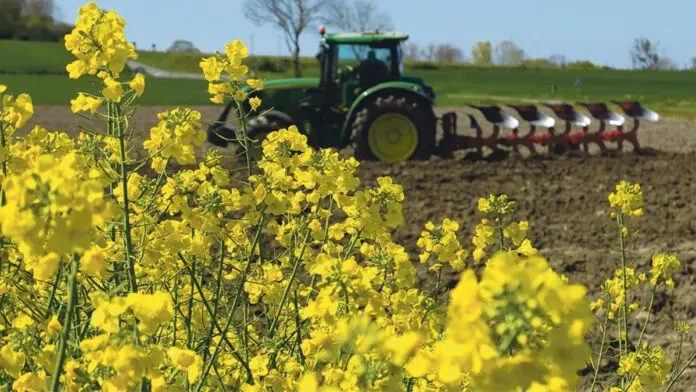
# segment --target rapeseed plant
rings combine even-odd
[[[246,151],[247,183],[240,185],[232,181],[219,150],[210,150],[201,158],[194,152],[205,140],[199,111],[180,107],[161,113],[142,146],[148,157],[135,157],[129,119],[147,84],[143,74],[126,81],[121,78],[126,61],[138,56],[124,34],[125,20],[91,2],[81,8],[73,31],[66,36],[65,47],[77,59],[66,67],[71,78],[90,77],[101,81],[94,92],[80,92],[71,102],[72,112],[106,125],[103,132],[85,130],[75,138],[37,126],[21,138],[14,135],[34,114],[29,95],[12,96],[0,85],[0,181],[0,383],[16,391],[150,390],[333,391],[567,391],[579,387],[578,370],[590,363],[594,372],[593,387],[601,383],[604,389],[627,391],[672,387],[694,358],[681,363],[681,351],[673,363],[644,337],[646,321],[635,344],[629,344],[628,318],[638,310],[634,289],[650,285],[649,314],[657,288],[674,286],[673,275],[681,265],[674,255],[656,254],[649,272],[638,272],[625,255],[628,220],[644,214],[641,187],[623,181],[609,198],[622,246],[621,267],[602,287],[602,296],[590,304],[586,288],[555,272],[529,239],[529,222],[515,218],[515,203],[506,195],[492,195],[477,202],[483,219],[475,228],[471,251],[460,238],[460,223],[450,219],[426,223],[417,244],[421,251],[417,258],[437,280],[434,291],[417,288],[415,261],[391,235],[403,222],[403,188],[388,177],[379,178],[375,187],[361,187],[355,158],[341,158],[335,150],[313,150],[295,126],[273,132],[262,142],[262,158],[254,163]],[[248,78],[247,48],[239,39],[200,63],[213,103],[235,102],[239,142],[247,147],[245,120],[258,109],[261,99],[244,93],[242,86],[263,90],[263,80]],[[602,358],[614,356],[619,364],[614,380],[599,380]],[[459,282],[450,292],[439,285],[443,268],[459,273]],[[585,336],[594,328],[600,328],[603,336],[596,360]],[[606,342],[613,336],[620,343],[617,353],[607,353]],[[681,343],[690,332],[687,324],[677,325]],[[596,326],[592,312],[604,313],[604,323]]]

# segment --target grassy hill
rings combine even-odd
[[[74,60],[73,56],[69,53],[61,43],[51,42],[39,42],[12,40],[0,40],[0,74],[28,74],[33,75],[40,74],[61,75],[66,74],[65,68],[67,64]]]
[[[620,99],[637,99],[663,114],[696,117],[696,72],[664,72],[594,69],[564,69],[481,67],[460,64],[442,65],[420,62],[407,62],[405,66],[407,74],[422,77],[433,86],[438,95],[437,106],[459,106],[470,103],[511,103],[527,101],[562,100],[570,102],[585,101],[604,101]],[[89,80],[69,80],[64,67],[73,59],[65,50],[62,44],[0,40],[0,83],[12,86],[13,91],[25,91],[32,94],[37,104],[65,104],[79,91],[89,88]],[[140,102],[144,105],[189,105],[209,104],[206,81],[196,80],[160,79],[151,77],[147,79],[146,93]],[[199,63],[202,55],[183,53],[176,54],[141,51],[138,60],[146,64],[171,71],[200,73]],[[265,79],[292,78],[292,64],[289,58],[269,56],[258,56],[248,59],[247,64]],[[315,58],[306,56],[302,60],[303,76],[318,76],[318,66]],[[581,89],[577,90],[574,83],[578,77],[582,81]],[[556,94],[552,94],[552,85],[557,85]]]
[[[10,86],[11,90],[16,93],[23,92],[29,93],[36,104],[65,105],[81,91],[95,91],[92,85],[95,81],[84,78],[76,80],[69,79],[65,66],[75,59],[65,48],[62,43],[0,40],[0,83]],[[146,91],[139,103],[145,105],[182,105],[209,104],[207,89],[207,85],[204,81],[183,79],[161,79],[150,77],[147,81]],[[130,76],[127,69],[124,76]]]

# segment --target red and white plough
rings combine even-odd
[[[545,148],[556,154],[564,154],[574,150],[582,149],[585,153],[589,153],[590,146],[597,145],[602,153],[613,151],[622,151],[625,143],[630,143],[636,152],[642,151],[637,135],[641,120],[655,122],[659,120],[659,115],[635,101],[610,101],[623,110],[624,115],[611,111],[605,103],[577,103],[589,112],[589,116],[574,109],[572,105],[565,103],[547,103],[540,105],[552,111],[557,119],[539,110],[534,104],[506,105],[519,115],[519,119],[503,111],[501,106],[495,105],[487,106],[467,105],[483,116],[484,120],[492,125],[492,132],[485,134],[478,119],[472,114],[467,114],[471,128],[475,131],[475,137],[457,134],[457,114],[453,112],[445,113],[441,118],[443,133],[443,138],[440,143],[440,155],[445,158],[451,158],[455,150],[474,149],[479,156],[484,157],[484,149],[500,152],[504,147],[520,153],[520,147],[524,147],[530,154],[539,154],[539,148]],[[526,134],[520,134],[521,121],[530,127]],[[634,121],[630,130],[625,130],[626,116]],[[594,119],[599,123],[595,131],[589,130]],[[561,132],[556,128],[559,122],[566,124]],[[510,133],[506,135],[501,134],[504,128],[509,129]],[[606,145],[613,142],[617,147],[611,149]]]

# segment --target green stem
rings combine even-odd
[[[623,332],[626,334],[623,346],[626,354],[628,353],[628,331],[627,327],[628,311],[628,293],[627,274],[626,270],[627,266],[627,261],[623,230],[624,226],[624,219],[623,214],[619,213],[617,216],[617,223],[619,228],[620,240],[621,263],[623,284],[623,319],[621,320]],[[620,330],[619,340],[624,339]]]
[[[57,288],[61,275],[61,269],[57,269],[56,276],[54,280],[50,295],[48,301],[47,308],[46,306],[45,318],[48,319],[50,312],[51,306],[54,300]]]
[[[665,392],[669,392],[676,383],[683,373],[691,364],[696,358],[696,353],[694,353],[689,359],[685,365],[680,369],[678,373],[670,382]]]
[[[119,142],[120,166],[120,178],[123,195],[123,200],[122,204],[123,210],[124,242],[129,281],[129,290],[134,293],[137,292],[137,285],[134,262],[135,258],[132,241],[131,230],[129,198],[128,197],[128,171],[126,159],[126,147],[125,145],[123,125],[121,121],[121,110],[118,103],[110,103],[113,105],[114,125],[116,129]]]
[[[602,337],[597,362],[595,366],[593,378],[592,383],[590,388],[590,392],[594,391],[594,388],[596,384],[602,359],[603,359],[604,347],[606,341],[606,337],[609,318],[609,312],[607,311],[605,315],[605,319],[603,325],[602,333]]]
[[[672,371],[672,376],[670,377],[675,377],[676,375],[676,369],[679,369],[681,360],[682,351],[683,347],[684,335],[680,335],[680,342],[678,348]]]
[[[61,334],[61,340],[59,345],[56,364],[54,369],[51,387],[51,392],[57,392],[65,360],[67,347],[67,343],[72,325],[73,313],[75,309],[77,300],[77,275],[79,266],[79,262],[77,256],[74,256],[71,263],[71,271],[68,277],[68,301],[67,308],[62,327]]]
[[[303,366],[306,366],[305,359],[301,346],[302,342],[302,332],[300,327],[301,325],[300,313],[298,301],[298,297],[297,290],[295,290],[294,293],[295,320],[297,327],[296,342],[298,349],[298,353],[300,361]]]
[[[638,341],[636,347],[640,347],[642,340],[651,316],[651,311],[653,306],[657,285],[657,281],[656,283],[651,290],[651,294],[647,311],[647,317],[640,333]]]
[[[246,362],[249,363],[249,326],[248,322],[249,312],[249,304],[246,293],[243,296],[244,300],[243,313],[243,325],[242,323],[244,329],[242,335],[244,346],[244,357]]]
[[[438,269],[436,281],[433,294],[434,299],[437,299],[441,282],[442,267]]]
[[[6,126],[4,124],[0,124],[0,147],[4,152],[4,154],[7,154],[6,148],[7,144],[5,133]],[[7,160],[6,158],[2,160],[2,168],[3,178],[6,178],[8,174],[7,164]],[[0,207],[5,205],[5,194],[4,189],[0,188]],[[2,237],[0,237],[0,242],[1,240]],[[0,244],[2,245],[1,241]]]
[[[299,256],[296,258],[291,275],[285,288],[275,318],[274,318],[269,330],[269,337],[273,337],[282,311],[284,306],[287,301],[288,294],[296,276],[297,271],[300,264],[303,258],[306,248],[311,230],[307,229]]]
[[[176,346],[177,342],[177,331],[179,307],[178,299],[179,287],[179,282],[180,276],[178,272],[175,277],[174,294],[174,309],[175,309],[173,322],[172,335],[173,333],[172,340],[172,346]]]
[[[244,283],[253,259],[254,251],[261,238],[261,234],[265,221],[265,217],[263,214],[257,228],[254,239],[249,252],[244,269],[242,272],[239,286],[230,310],[224,327],[221,333],[222,337],[226,338],[228,332],[231,326],[237,306],[244,290]],[[201,378],[195,390],[196,392],[200,391],[212,367],[215,362],[222,344],[222,338],[216,345],[212,355],[203,370]],[[248,381],[253,381],[253,376],[252,378],[249,370],[247,374]]]
[[[195,262],[192,262],[192,266],[186,266],[190,273],[191,284],[189,297],[188,302],[188,307],[186,323],[187,341],[187,348],[191,350],[193,337],[192,324],[192,312],[194,293],[194,281],[196,281],[195,276]],[[182,261],[184,262],[185,267],[187,264],[181,256]]]
[[[7,142],[6,141],[5,130],[6,126],[4,123],[0,123],[0,149],[3,150],[5,155],[7,154],[6,147]],[[0,207],[4,206],[6,201],[5,198],[5,192],[0,181]],[[6,162],[8,161],[6,156],[2,161],[2,168],[3,178],[7,178],[8,171]],[[4,247],[5,243],[4,237],[0,234],[0,250]]]
[[[500,217],[496,218],[496,223],[498,235],[499,248],[501,252],[502,251],[504,250],[504,236],[501,219]]]
[[[243,138],[239,138],[238,134],[238,141],[241,139],[245,140],[242,144],[245,150],[245,154],[248,176],[252,176],[252,161],[249,149],[249,145],[248,130],[244,115],[242,112],[242,108],[239,102],[235,98],[234,100],[237,110],[238,122],[242,129],[243,134]]]
[[[220,334],[222,339],[230,349],[232,356],[240,362],[247,372],[248,378],[253,379],[250,368],[246,362],[236,353],[234,345],[230,341],[222,327],[219,324],[211,308],[211,306],[204,293],[197,279],[196,279],[192,269],[188,266],[183,256],[179,252],[178,257],[187,267],[191,276],[192,282],[193,285],[200,296],[203,304],[211,318],[213,325]]]
[[[219,241],[221,247],[219,257],[219,266],[217,280],[217,287],[215,295],[213,299],[213,310],[216,312],[219,305],[219,300],[221,295],[222,287],[222,276],[224,263],[223,262],[225,255],[225,246],[224,241]],[[206,341],[205,349],[204,354],[204,361],[206,361],[209,354],[209,348],[212,341],[212,337],[214,333],[214,327],[211,325]]]

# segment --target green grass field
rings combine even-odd
[[[4,84],[11,88],[13,93],[25,92],[31,95],[34,103],[40,105],[65,105],[81,91],[98,92],[102,87],[94,84],[94,80],[87,77],[76,80],[69,79],[67,75],[12,75],[0,74],[0,84]],[[147,78],[145,94],[138,100],[138,105],[204,105],[211,104],[207,90],[207,83],[201,80],[181,79],[169,79]]]
[[[696,72],[657,72],[593,69],[589,70],[536,69],[462,66],[443,66],[434,70],[432,64],[406,63],[407,74],[423,77],[438,93],[437,106],[461,106],[468,103],[507,103],[561,100],[570,102],[636,99],[665,115],[696,118]],[[23,91],[31,94],[37,104],[66,104],[76,93],[90,88],[90,80],[69,80],[64,68],[72,59],[61,44],[12,41],[0,41],[0,84],[7,84],[14,91]],[[161,79],[149,77],[146,92],[140,103],[144,105],[209,105],[206,82],[199,80]],[[199,72],[200,55],[141,52],[138,60],[148,65],[179,72]],[[248,62],[253,69],[257,69],[261,78],[272,79],[291,77],[290,59],[270,57],[251,57]],[[317,76],[317,61],[313,57],[302,58],[304,76]],[[575,82],[578,77],[583,81],[579,92],[575,87]],[[558,86],[557,94],[552,95],[553,84]]]

